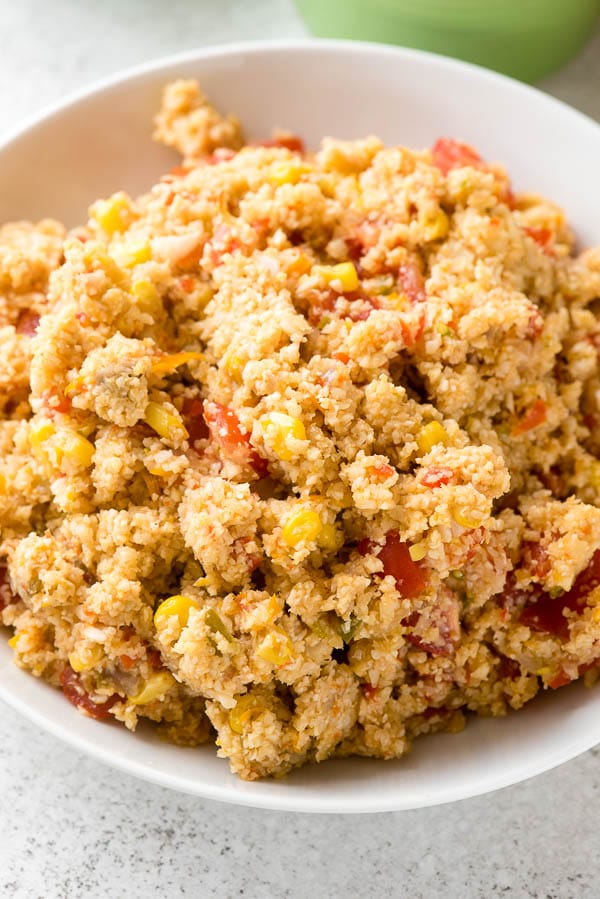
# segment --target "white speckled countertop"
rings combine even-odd
[[[445,807],[403,813],[357,817],[298,815],[234,808],[175,794],[120,774],[76,753],[0,704],[0,896],[48,899],[177,896],[265,899],[272,897],[409,897],[413,899],[489,899],[505,895],[515,899],[583,899],[600,896],[596,801],[600,785],[600,750],[594,750],[555,771],[496,794]],[[121,68],[155,57],[205,44],[252,38],[302,36],[306,31],[288,0],[21,0],[0,0],[0,131],[74,89]],[[544,88],[600,120],[600,30],[577,60],[545,82]]]

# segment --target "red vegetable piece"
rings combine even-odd
[[[522,554],[522,566],[526,569],[535,577],[542,579],[550,572],[551,564],[547,548],[538,542],[530,541],[524,541],[521,546]]]
[[[600,585],[600,550],[597,550],[587,568],[577,576],[571,589],[558,597],[554,598],[544,591],[534,589],[531,594],[535,601],[526,604],[519,617],[519,623],[529,626],[532,630],[552,634],[565,641],[570,637],[569,621],[564,614],[565,609],[577,613],[581,613],[586,605],[586,599],[590,592]]]
[[[383,570],[380,576],[391,576],[395,579],[397,591],[405,598],[413,598],[419,595],[425,588],[427,584],[427,579],[425,571],[411,559],[408,545],[401,541],[396,531],[388,531],[385,544],[379,548],[368,539],[361,540],[357,547],[359,554],[364,555],[377,549],[376,555],[383,562]]]
[[[512,436],[519,436],[529,431],[534,429],[546,421],[547,415],[547,409],[546,404],[543,399],[538,398],[534,402],[521,421],[515,426],[511,432]]]
[[[377,695],[378,691],[378,687],[375,686],[368,683],[361,684],[361,689],[364,695],[365,699],[370,701]]]
[[[68,664],[61,673],[59,678],[63,692],[68,701],[78,708],[81,712],[89,717],[99,720],[105,720],[111,717],[111,708],[120,698],[118,694],[114,694],[105,701],[101,703],[94,702],[86,692],[82,685],[81,680],[77,673]]]
[[[548,228],[527,226],[522,229],[549,255],[554,255],[554,233]]]
[[[209,402],[204,404],[204,417],[209,429],[211,438],[220,446],[223,455],[228,459],[239,464],[250,465],[261,478],[268,474],[268,465],[267,460],[261,457],[251,445],[249,434],[242,429],[237,415],[232,409],[216,402]]]
[[[443,485],[447,485],[453,480],[454,476],[453,470],[445,467],[431,466],[421,478],[421,483],[425,486],[431,489],[435,489]]]
[[[183,402],[182,411],[184,422],[189,434],[189,439],[192,444],[199,440],[208,438],[209,434],[209,429],[204,418],[204,405],[201,399],[195,398],[185,398]]]
[[[270,147],[276,147],[288,149],[292,152],[296,152],[302,154],[305,152],[305,148],[304,141],[298,136],[291,134],[282,134],[273,138],[260,142],[257,146]]]
[[[16,332],[32,338],[36,334],[40,319],[40,315],[30,310],[24,310],[20,315],[16,327]]]
[[[470,146],[450,138],[439,138],[432,148],[433,163],[446,175],[453,169],[466,166],[481,167],[482,160],[478,153]]]
[[[417,264],[408,260],[399,266],[397,274],[398,284],[401,291],[409,300],[413,304],[425,302],[427,299],[423,277],[421,272]]]

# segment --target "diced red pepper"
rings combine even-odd
[[[377,695],[378,691],[378,687],[372,685],[368,683],[361,684],[361,689],[366,699],[370,701]]]
[[[183,290],[187,293],[191,293],[195,286],[195,280],[191,276],[185,275],[179,278],[179,284],[182,290]]]
[[[377,465],[367,467],[367,474],[371,477],[382,480],[385,480],[394,474],[395,469],[387,463],[381,463]]]
[[[425,570],[411,559],[408,545],[401,541],[396,531],[389,531],[386,536],[386,540],[383,546],[379,547],[368,539],[360,540],[357,549],[362,556],[374,551],[383,564],[383,570],[380,576],[391,576],[395,579],[397,591],[405,598],[414,598],[421,594],[427,585],[427,576]]]
[[[126,671],[130,670],[136,665],[136,660],[130,656],[126,654],[120,654],[119,658],[122,668]]]
[[[519,623],[526,625],[535,631],[548,633],[556,636],[563,640],[568,640],[570,635],[570,623],[563,613],[567,610],[576,613],[581,613],[585,607],[587,597],[591,591],[600,585],[600,550],[597,550],[587,568],[577,576],[570,590],[557,597],[553,598],[546,592],[535,588],[530,595],[534,601],[526,604],[519,617]]]
[[[482,165],[482,160],[479,154],[470,146],[450,138],[440,138],[435,143],[432,148],[433,163],[446,175],[453,169],[466,166],[479,167]]]
[[[548,255],[554,255],[554,243],[555,235],[549,228],[543,227],[538,227],[526,226],[522,228],[543,250]]]
[[[401,264],[398,268],[397,275],[398,285],[400,290],[409,300],[413,304],[424,302],[427,300],[423,276],[417,264],[411,261],[408,261]]]
[[[538,398],[532,405],[523,418],[513,429],[511,433],[512,436],[519,436],[539,426],[545,422],[547,418],[547,407],[545,401]]]
[[[522,567],[541,580],[544,579],[551,569],[551,563],[547,548],[539,542],[529,541],[524,541],[521,546],[522,558]]]
[[[209,429],[204,417],[204,405],[202,400],[198,398],[186,398],[183,400],[182,414],[186,428],[189,434],[189,439],[192,444],[199,440],[208,438],[209,434]]]
[[[257,146],[270,147],[276,147],[288,149],[292,152],[296,152],[301,154],[305,153],[305,148],[304,141],[298,136],[291,134],[283,134],[261,142]]]
[[[435,466],[430,466],[421,478],[421,483],[425,486],[431,489],[435,489],[443,485],[449,484],[454,479],[454,471],[448,468]]]
[[[80,677],[68,664],[63,670],[59,677],[63,693],[67,699],[83,713],[89,717],[99,720],[110,719],[112,706],[120,700],[119,694],[114,694],[106,700],[100,703],[94,702],[83,687]]]
[[[16,331],[19,333],[32,338],[36,333],[40,320],[40,315],[31,310],[24,310],[20,315],[16,327]]]
[[[223,454],[226,458],[239,464],[250,465],[261,478],[268,474],[268,462],[255,451],[250,442],[250,435],[242,429],[238,417],[232,409],[216,402],[209,402],[204,404],[204,417],[209,429],[211,438],[219,445]]]

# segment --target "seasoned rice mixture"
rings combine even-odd
[[[600,249],[577,254],[561,211],[539,196],[513,194],[506,173],[461,143],[441,138],[430,151],[387,148],[375,137],[349,143],[325,139],[317,154],[306,154],[298,138],[283,133],[262,144],[245,146],[238,121],[218,115],[191,81],[169,85],[156,124],[156,138],[181,152],[184,161],[139,200],[120,192],[91,206],[88,224],[69,233],[55,221],[9,224],[0,229],[0,473],[1,559],[0,615],[19,666],[57,686],[82,713],[135,727],[140,718],[151,719],[167,739],[188,746],[211,740],[243,779],[285,774],[291,767],[344,754],[398,758],[420,733],[461,730],[469,713],[497,716],[520,707],[543,688],[557,688],[582,676],[593,683],[600,658],[600,323]]]

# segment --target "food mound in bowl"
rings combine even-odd
[[[8,224],[0,230],[1,360],[1,616],[19,665],[57,686],[82,713],[135,727],[140,717],[152,720],[169,741],[191,745],[213,740],[238,775],[250,780],[337,755],[400,757],[418,734],[463,728],[467,714],[502,715],[532,699],[541,687],[557,688],[582,676],[592,684],[600,661],[600,574],[599,349],[600,250],[574,255],[573,239],[560,210],[537,196],[513,193],[505,173],[456,140],[439,139],[429,151],[384,146],[374,137],[352,142],[325,139],[318,153],[306,153],[299,138],[281,133],[263,144],[244,144],[237,120],[216,113],[193,82],[179,81],[166,88],[155,136],[183,154],[183,162],[137,201],[121,192],[93,204],[87,224],[67,234],[56,221]]]

